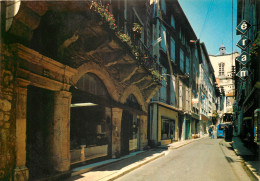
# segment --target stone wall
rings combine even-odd
[[[15,103],[14,94],[14,75],[15,59],[8,51],[7,47],[1,44],[0,67],[0,180],[4,180],[11,177],[13,168],[15,164],[15,113],[14,115],[15,110],[14,101]]]

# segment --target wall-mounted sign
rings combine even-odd
[[[201,95],[200,99],[203,100],[205,100],[205,95]]]
[[[246,63],[250,61],[250,57],[248,53],[244,51],[243,51],[240,56],[236,58],[237,61],[244,65],[246,65]]]
[[[243,67],[237,74],[237,76],[243,80],[246,80],[249,74],[249,72],[246,67]]]
[[[251,41],[248,37],[244,36],[238,41],[237,46],[243,50],[245,50],[247,46],[251,43]]]
[[[242,20],[240,24],[236,27],[236,31],[237,29],[240,33],[244,34],[249,30],[251,26],[246,20]]]

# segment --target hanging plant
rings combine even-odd
[[[107,21],[110,26],[111,29],[115,30],[117,27],[115,23],[115,20],[114,15],[109,12],[109,8],[110,4],[103,5],[100,3],[99,3],[92,1],[91,6],[90,4],[90,9],[91,9],[99,14],[99,15]]]
[[[260,42],[260,31],[258,31],[257,36],[257,37],[252,44],[252,46],[250,48],[250,53],[251,59],[253,59],[257,57],[259,52]]]
[[[133,31],[138,33],[141,34],[142,30],[142,26],[137,23],[133,23]]]
[[[120,39],[124,42],[130,42],[130,38],[129,35],[123,33],[119,33],[119,35]]]

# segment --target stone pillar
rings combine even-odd
[[[68,171],[70,168],[70,113],[71,97],[72,97],[70,92],[64,91],[58,91],[60,92],[55,92],[54,97],[54,122],[53,129],[54,127],[53,140],[53,157],[54,169],[61,172]]]
[[[123,110],[119,108],[112,108],[112,158],[116,158],[120,155],[121,149],[121,124],[122,114]]]
[[[20,181],[27,180],[28,180],[29,176],[29,172],[27,167],[26,166],[26,122],[27,102],[27,87],[29,84],[29,82],[25,80],[19,79],[17,83],[18,83],[18,85],[15,89],[16,95],[16,167],[14,171],[14,180]]]
[[[142,150],[148,145],[147,132],[147,115],[143,115],[141,116],[140,117],[140,150]]]
[[[80,160],[83,161],[85,161],[85,151],[86,145],[80,145],[81,147],[81,156]]]
[[[184,141],[186,136],[185,134],[186,132],[186,115],[184,115],[182,125],[182,130],[181,141]]]

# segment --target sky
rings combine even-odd
[[[232,0],[178,0],[195,33],[196,33],[197,37],[200,41],[205,43],[209,55],[215,55],[219,54],[219,47],[221,46],[222,42],[226,48],[226,53],[232,53],[232,31],[233,33],[233,53],[236,49],[239,53],[241,51],[236,45],[240,38],[241,37],[236,35],[237,17],[237,0],[233,0],[233,29],[232,26]]]

